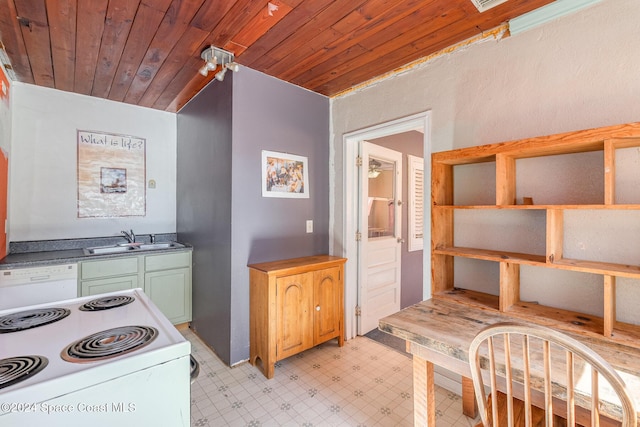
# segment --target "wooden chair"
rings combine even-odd
[[[577,416],[587,416],[580,419],[579,423],[595,427],[606,424],[607,418],[601,416],[601,410],[606,404],[607,413],[614,412],[616,418],[622,419],[622,427],[637,427],[637,414],[632,400],[623,381],[610,364],[588,347],[563,333],[545,327],[512,323],[501,323],[486,328],[477,334],[470,346],[469,359],[476,397],[483,425],[487,427],[523,425],[528,426],[539,425],[554,426],[554,412],[566,414],[566,426],[577,426]],[[491,397],[488,402],[483,379],[483,370],[489,378]],[[600,377],[610,386],[599,382]],[[566,404],[566,412],[561,410]],[[544,418],[535,423],[536,418]]]

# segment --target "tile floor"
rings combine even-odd
[[[192,344],[192,353],[200,365],[200,374],[191,387],[191,426],[203,427],[208,426],[298,426],[305,427],[328,426],[413,426],[412,380],[411,375],[412,366],[410,357],[365,337],[359,337],[345,342],[341,349],[334,340],[277,363],[274,378],[268,381],[258,369],[247,363],[231,368],[225,365],[188,329],[183,334]],[[438,426],[466,427],[475,425],[474,421],[462,415],[461,397],[438,387],[436,397]]]

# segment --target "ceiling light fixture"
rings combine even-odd
[[[225,50],[216,47],[211,45],[201,53],[201,57],[206,63],[199,69],[199,73],[206,77],[210,71],[216,70],[220,64],[220,70],[215,74],[215,78],[219,81],[223,80],[228,68],[235,72],[239,71],[239,65],[234,62],[234,54]]]
[[[371,159],[369,163],[368,178],[376,178],[380,175],[381,171],[380,167],[382,166],[381,163],[373,159]]]
[[[208,75],[209,71],[212,71],[216,69],[218,64],[217,63],[217,59],[215,56],[210,59],[205,61],[205,64],[199,69],[199,73],[204,76],[206,77]]]

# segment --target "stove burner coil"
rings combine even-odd
[[[34,355],[30,355],[26,356],[22,356],[0,359],[0,390],[25,380],[35,375],[45,368],[48,364],[48,360],[46,357]]]
[[[60,353],[63,360],[74,363],[82,363],[98,361],[108,359],[134,351],[143,347],[151,343],[158,335],[158,330],[152,327],[142,326],[125,326],[105,330],[93,334],[74,342],[69,345]]]
[[[113,296],[98,298],[90,301],[86,303],[79,307],[79,310],[84,311],[99,311],[106,310],[123,306],[131,303],[136,300],[134,297],[122,295],[116,295],[118,296]]]
[[[65,318],[70,314],[70,310],[63,308],[45,308],[43,309],[35,309],[12,313],[0,317],[0,333],[9,333],[16,332],[41,326],[52,323]]]

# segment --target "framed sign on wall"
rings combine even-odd
[[[78,218],[146,216],[146,142],[144,138],[101,132],[78,130],[77,134],[78,162],[77,166],[78,180]]]

